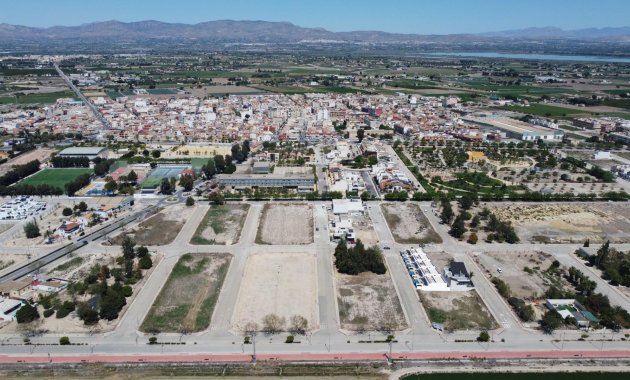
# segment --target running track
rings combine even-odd
[[[0,356],[0,364],[19,363],[56,363],[60,364],[67,363],[119,363],[142,362],[248,362],[252,359],[251,355],[239,354],[221,354],[217,355],[205,354],[187,354],[171,355],[75,355],[43,356],[39,355],[27,356],[16,356],[4,355]],[[553,351],[497,352],[479,351],[481,352],[419,353],[392,354],[392,359],[397,360],[457,359],[485,358],[489,359],[546,358],[550,359],[577,358],[630,358],[630,350],[623,351]],[[387,360],[385,353],[305,354],[265,354],[257,355],[257,361],[368,361]]]

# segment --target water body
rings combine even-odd
[[[442,52],[440,53],[425,53],[417,54],[418,56],[441,57],[464,57],[487,58],[519,59],[530,60],[569,61],[595,62],[608,63],[630,63],[630,58],[606,56],[567,55],[543,54],[510,53],[486,52]]]
[[[599,380],[603,379],[610,380],[627,380],[630,376],[630,374],[626,373],[601,372],[561,373],[488,373],[479,372],[475,373],[449,373],[419,374],[402,377],[401,380],[530,380],[534,377],[538,380]]]

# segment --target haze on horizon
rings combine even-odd
[[[566,30],[628,26],[627,16],[630,12],[630,2],[610,0],[591,1],[587,0],[529,0],[525,2],[498,0],[452,0],[447,2],[435,0],[400,0],[392,2],[373,0],[353,0],[343,1],[321,0],[315,3],[284,0],[270,0],[264,1],[242,0],[202,2],[191,0],[181,0],[176,3],[160,0],[137,0],[132,2],[121,0],[110,0],[105,3],[78,2],[70,0],[45,1],[41,0],[10,0],[4,2],[0,23],[35,27],[72,26],[101,21],[112,20],[127,22],[149,20],[190,24],[215,20],[246,20],[287,21],[302,27],[321,28],[336,32],[345,31],[374,30],[394,33],[435,34],[481,33],[537,27],[556,27]]]

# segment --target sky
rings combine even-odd
[[[61,25],[69,26],[98,21],[117,20],[126,22],[148,20],[194,24],[199,22],[224,19],[243,20],[287,21],[303,27],[320,27],[333,31],[374,30],[401,33],[430,34],[475,33],[537,27],[553,26],[565,29],[630,26],[630,1],[624,0],[292,0],[115,0],[1,0],[0,5],[0,23],[4,23],[38,27]]]

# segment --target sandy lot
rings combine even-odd
[[[256,244],[288,245],[291,244],[309,244],[313,242],[313,214],[312,205],[300,203],[278,203],[274,204],[266,204],[262,211],[256,239]]]
[[[431,226],[428,220],[417,204],[405,202],[403,203],[385,203],[381,204],[381,209],[394,238],[397,243],[406,244],[414,244],[441,243],[441,239]]]
[[[34,160],[38,160],[42,162],[46,161],[56,150],[52,149],[40,148],[24,153],[5,163],[0,166],[0,175],[3,175],[12,169],[16,165],[22,165]]]
[[[111,244],[120,245],[126,235],[134,240],[137,245],[153,246],[160,245],[167,245],[173,242],[192,213],[195,209],[181,204],[178,204],[167,207],[158,213],[135,226],[121,233],[110,240]]]
[[[379,240],[374,230],[372,221],[368,214],[354,214],[349,217],[352,219],[353,226],[355,233],[355,237],[363,242],[365,246],[370,246],[378,244]]]
[[[445,328],[449,331],[459,330],[484,329],[493,329],[499,327],[496,323],[476,291],[472,290],[467,292],[432,292],[418,291],[420,296],[421,302],[431,321],[444,324]]]
[[[240,205],[229,205],[211,206],[198,227],[190,242],[192,244],[223,244],[227,245],[236,244],[240,237],[241,231],[249,210],[250,206],[246,204]]]
[[[188,254],[181,257],[171,273],[166,283],[155,301],[140,329],[147,332],[192,332],[204,330],[209,326],[212,313],[231,260],[231,254]]]
[[[262,327],[262,320],[265,315],[275,314],[286,319],[288,329],[288,322],[293,315],[300,315],[307,319],[309,330],[317,329],[319,325],[317,295],[317,277],[316,258],[313,254],[299,253],[286,253],[280,254],[272,253],[258,254],[248,256],[243,279],[232,319],[232,326],[234,330],[242,331],[248,322],[254,322]]]
[[[474,257],[474,259],[480,266],[483,270],[483,274],[490,280],[494,277],[498,277],[509,285],[513,296],[523,299],[528,300],[537,298],[543,295],[550,285],[554,285],[569,290],[570,284],[560,276],[552,276],[546,272],[555,259],[549,254],[542,252],[488,252]],[[502,269],[502,273],[498,273],[498,268]]]
[[[380,331],[387,332],[407,329],[407,323],[393,283],[389,274],[379,275],[369,272],[365,272],[355,276],[337,273],[335,275],[338,300],[338,305],[342,329],[359,332],[368,331]]]
[[[511,220],[518,234],[522,241],[560,243],[581,243],[588,239],[593,243],[609,240],[613,243],[623,243],[630,242],[630,204],[618,202],[620,203],[581,203],[561,204],[557,203],[496,205],[490,209],[502,220]]]

